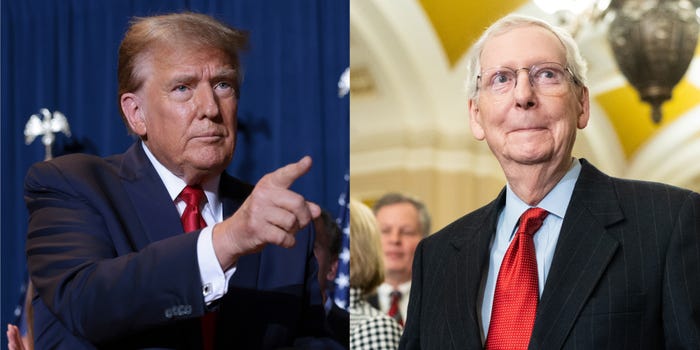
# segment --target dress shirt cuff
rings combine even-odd
[[[197,245],[197,254],[202,286],[202,290],[205,303],[208,305],[224,296],[227,293],[229,280],[237,270],[235,266],[224,272],[221,267],[215,253],[212,239],[213,229],[213,225],[202,229],[198,238]]]

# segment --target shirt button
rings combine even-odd
[[[212,287],[211,283],[208,283],[204,285],[202,291],[203,289],[203,294],[205,297],[211,294],[212,292]]]

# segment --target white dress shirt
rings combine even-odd
[[[390,294],[394,289],[394,287],[384,281],[377,289],[378,302],[381,311],[386,314],[388,312],[391,305],[391,298]],[[399,310],[404,321],[407,319],[407,310],[409,301],[409,297],[411,285],[410,279],[408,282],[403,283],[399,285],[397,289],[401,292],[401,299],[399,303]]]
[[[538,274],[539,295],[542,295],[557,243],[563,220],[571,198],[575,184],[581,171],[580,161],[574,158],[571,168],[557,184],[535,207],[539,207],[549,212],[542,226],[536,233],[533,238],[536,254]],[[488,332],[496,283],[502,261],[516,231],[519,218],[530,206],[521,200],[507,184],[506,195],[506,204],[499,214],[496,233],[491,245],[488,272],[485,283],[480,311],[481,321],[482,341],[484,341]]]
[[[201,210],[202,217],[208,225],[201,230],[197,243],[197,254],[204,299],[207,305],[220,298],[227,293],[228,283],[236,270],[235,266],[224,272],[215,254],[212,239],[213,226],[217,223],[223,221],[223,207],[218,195],[220,175],[204,183],[200,184],[205,193],[207,201]],[[144,143],[142,143],[145,152],[164,184],[180,215],[184,212],[186,205],[183,201],[177,198],[187,184],[181,179],[175,175],[159,162]]]

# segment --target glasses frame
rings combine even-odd
[[[539,62],[534,64],[529,67],[523,67],[515,69],[507,66],[498,66],[489,68],[481,71],[479,75],[477,75],[477,91],[488,91],[495,95],[504,95],[513,91],[517,87],[519,74],[520,70],[526,70],[528,73],[528,81],[531,86],[541,93],[539,88],[541,85],[533,83],[532,71],[538,71],[533,68],[543,65],[555,65],[560,67],[563,73],[568,74],[569,80],[576,85],[581,86],[579,81],[568,66],[557,62],[543,61],[545,62]],[[506,70],[511,72],[514,74],[513,85],[507,91],[501,92],[496,92],[491,89],[482,89],[482,78],[485,72],[491,71],[492,70]]]

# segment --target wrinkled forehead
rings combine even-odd
[[[220,68],[227,68],[226,71],[233,71],[237,79],[239,73],[235,66],[236,62],[228,53],[216,47],[208,45],[179,45],[171,43],[160,43],[150,47],[139,54],[136,59],[135,73],[138,78],[145,82],[150,75],[156,71],[167,71],[182,70],[186,67],[193,67],[203,63],[209,61],[213,58],[220,58]]]
[[[533,24],[528,24],[509,27],[494,33],[486,39],[480,56],[482,70],[489,67],[504,66],[516,68],[529,66],[536,63],[547,62],[556,62],[566,66],[566,50],[563,44],[553,32],[546,28]]]
[[[222,58],[222,63],[228,65],[232,68],[236,68],[237,59],[224,49],[208,44],[192,42],[180,43],[176,41],[157,42],[139,55],[139,63],[166,61],[177,62],[182,62],[190,60],[200,60],[204,57],[210,57],[217,56]]]

